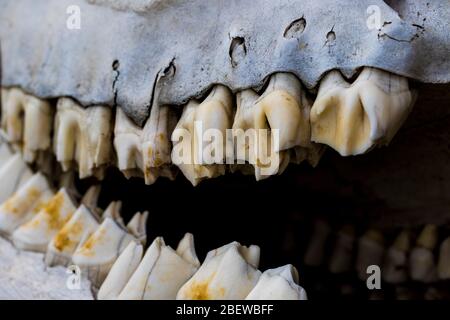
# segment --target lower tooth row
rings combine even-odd
[[[202,180],[223,175],[229,163],[232,171],[239,170],[254,174],[257,180],[282,172],[290,162],[299,163],[306,160],[315,167],[323,153],[325,143],[344,155],[354,155],[366,152],[374,147],[389,143],[411,110],[414,96],[409,89],[407,79],[380,70],[366,67],[352,84],[348,83],[338,71],[331,71],[321,81],[315,102],[311,104],[300,81],[292,74],[278,73],[271,76],[263,93],[259,94],[251,89],[238,92],[235,98],[229,89],[221,85],[214,86],[209,95],[202,101],[191,100],[185,107],[178,122],[175,106],[159,106],[155,101],[151,108],[149,117],[143,128],[136,126],[119,107],[114,120],[112,108],[102,106],[83,108],[70,98],[59,98],[55,113],[49,103],[26,94],[19,89],[2,89],[3,107],[1,125],[9,142],[22,151],[26,162],[35,162],[40,153],[49,151],[53,124],[53,147],[56,157],[65,171],[77,166],[81,179],[92,175],[102,177],[104,169],[114,161],[113,145],[117,156],[117,166],[127,176],[143,176],[147,184],[152,184],[160,175],[173,179],[176,173],[174,165],[178,166],[191,183],[196,185]],[[202,156],[205,152],[204,137],[198,136],[198,123],[202,126],[202,133],[211,128],[222,135],[223,141],[219,143],[222,152],[215,150],[207,162]],[[182,139],[180,133],[187,133],[187,139]],[[264,128],[265,135],[259,135]]]
[[[291,264],[286,266],[261,273],[258,269],[259,259],[259,247],[255,246],[245,247],[235,242],[212,251],[207,256],[201,265],[195,251],[193,236],[188,234],[181,240],[176,251],[165,244],[163,238],[157,237],[144,254],[144,248],[147,239],[145,229],[148,213],[136,213],[126,226],[120,216],[121,202],[112,202],[102,214],[97,205],[100,189],[98,185],[91,187],[79,202],[73,199],[69,184],[61,188],[55,193],[50,183],[41,173],[36,173],[14,190],[12,195],[0,205],[0,233],[11,239],[18,249],[45,253],[45,263],[49,266],[76,264],[98,290],[98,299],[279,299],[306,299],[306,294],[303,288],[298,285],[298,272]],[[15,156],[11,154],[10,159],[15,161]]]

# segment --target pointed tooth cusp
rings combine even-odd
[[[437,278],[437,268],[435,260],[434,250],[437,245],[438,237],[438,229],[436,225],[429,224],[424,227],[416,241],[416,245],[411,252],[409,259],[410,269],[410,275],[413,280],[425,283],[429,283],[435,281]]]
[[[259,248],[254,249],[253,246],[249,248],[243,247],[238,242],[234,242],[230,244],[209,252],[205,260],[198,270],[191,279],[184,284],[177,294],[177,299],[186,300],[244,299],[254,287],[259,279],[261,273],[257,268],[259,253]]]
[[[77,164],[80,178],[85,178],[89,176],[95,175],[101,178],[103,175],[103,169],[111,160],[112,108],[101,106],[93,106],[85,109],[69,98],[62,98],[58,100],[55,124],[54,149],[57,159],[61,164],[65,172],[72,167],[73,163]]]
[[[270,269],[264,272],[259,279],[256,285],[246,298],[246,300],[307,300],[307,296],[305,291],[302,287],[298,285],[298,272],[294,266],[289,265],[288,265],[274,269]]]
[[[180,250],[174,250],[169,246],[165,245],[163,238],[156,238],[147,251],[139,266],[134,273],[119,296],[119,299],[128,299],[160,300],[175,299],[178,292],[182,285],[192,277],[199,267],[200,264],[195,253],[195,249],[193,245],[193,240],[185,239],[181,240],[179,246]],[[186,244],[189,248],[185,248]]]
[[[0,203],[2,203],[8,199],[13,193],[29,179],[33,174],[24,161],[19,153],[17,153],[8,158],[7,162],[3,164],[0,168]]]
[[[311,111],[312,141],[327,144],[343,156],[363,154],[376,146],[387,145],[391,140],[405,120],[412,108],[414,96],[409,88],[407,79],[381,70],[365,67],[353,84],[347,83],[339,72],[335,70],[328,73],[321,81],[318,94]]]

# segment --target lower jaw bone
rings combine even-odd
[[[331,71],[321,81],[318,94],[311,111],[312,141],[327,144],[344,156],[362,154],[377,146],[387,145],[396,133],[410,112],[414,99],[414,95],[409,89],[407,79],[381,70],[365,67],[353,84],[349,84],[338,71]]]

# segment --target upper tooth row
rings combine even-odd
[[[338,71],[331,71],[321,81],[316,99],[312,106],[300,81],[292,74],[280,73],[271,76],[267,87],[261,95],[250,89],[238,92],[235,99],[229,88],[217,84],[203,101],[192,100],[184,108],[178,123],[175,108],[154,103],[151,108],[150,116],[143,128],[137,126],[118,108],[114,126],[113,109],[103,106],[93,106],[85,109],[69,98],[62,98],[58,100],[54,122],[54,151],[64,170],[68,170],[73,164],[77,164],[81,178],[93,175],[101,176],[103,168],[113,161],[111,140],[114,132],[114,145],[119,169],[128,177],[135,175],[144,176],[147,184],[153,183],[158,176],[173,178],[175,173],[171,162],[176,163],[187,178],[195,185],[202,180],[224,174],[227,153],[216,155],[211,163],[195,161],[204,148],[195,128],[196,123],[201,123],[203,130],[216,129],[225,137],[229,128],[235,137],[249,129],[267,129],[271,132],[278,128],[278,136],[269,134],[267,139],[237,139],[232,151],[232,160],[253,165],[253,172],[258,180],[273,174],[281,173],[289,162],[300,162],[307,159],[313,165],[317,164],[323,150],[322,144],[327,144],[343,155],[354,155],[363,153],[378,145],[389,143],[411,110],[414,95],[409,89],[407,79],[380,70],[366,67],[353,84],[349,84]],[[32,163],[38,153],[48,150],[50,146],[53,111],[48,102],[32,97],[13,87],[13,89],[2,89],[2,126],[10,142],[22,148],[25,160]],[[258,150],[263,145],[278,156],[273,167],[264,171],[266,161]],[[187,157],[178,151],[187,144],[192,151],[184,163],[173,161],[175,157]],[[190,141],[183,141],[173,129],[182,129],[190,134]],[[227,146],[224,139],[223,150],[228,151]],[[246,167],[232,166],[233,170]],[[234,111],[235,100],[237,107]]]
[[[258,270],[259,258],[259,247],[255,246],[245,247],[235,242],[210,252],[201,266],[196,254],[192,235],[188,234],[182,239],[176,250],[166,245],[161,237],[155,239],[144,255],[144,246],[147,239],[145,229],[148,213],[137,213],[126,226],[120,216],[120,202],[112,202],[100,217],[97,201],[100,189],[97,185],[90,188],[77,206],[73,200],[68,189],[63,187],[55,193],[45,177],[40,173],[36,173],[18,188],[16,192],[0,205],[0,233],[9,237],[17,248],[45,253],[45,261],[49,266],[60,265],[67,266],[72,262],[80,268],[96,287],[101,287],[97,298],[104,299],[260,299],[306,299],[306,293],[298,284],[298,275],[295,268],[289,265],[262,273]]]

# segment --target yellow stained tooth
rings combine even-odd
[[[408,79],[380,70],[366,67],[361,73],[353,84],[347,83],[338,71],[331,71],[321,81],[318,94],[311,111],[312,141],[327,144],[344,156],[362,154],[377,146],[387,145],[391,140],[406,119],[413,105],[414,95],[409,89]]]

